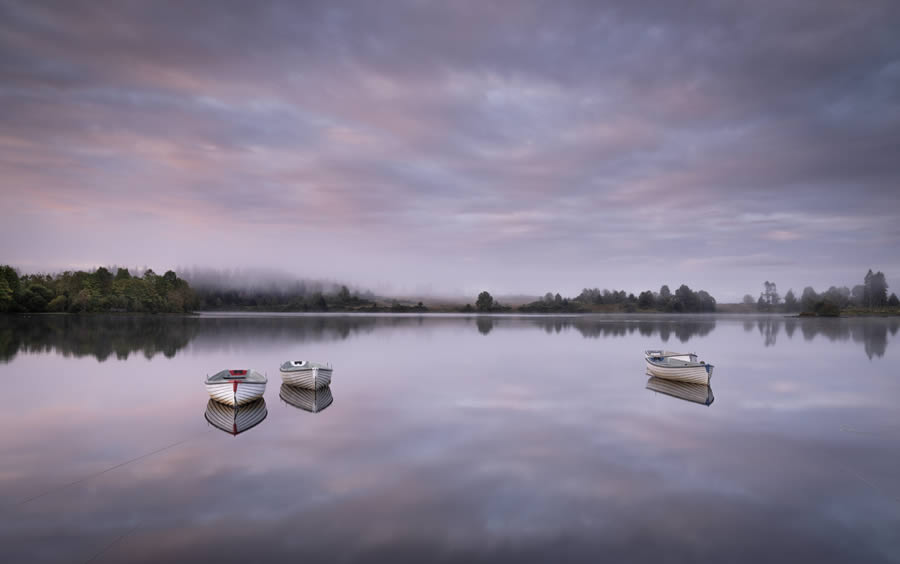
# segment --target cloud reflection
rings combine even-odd
[[[858,345],[851,339],[836,346],[822,337],[787,344],[782,331],[776,345],[765,348],[754,316],[745,334],[742,317],[716,317],[714,326],[696,319],[706,333],[683,333],[717,354],[719,396],[711,409],[648,393],[643,376],[642,344],[660,339],[665,326],[674,336],[679,317],[567,318],[493,317],[489,335],[479,333],[476,317],[408,317],[355,319],[270,316],[257,318],[194,319],[198,333],[171,358],[100,363],[62,356],[66,349],[46,347],[0,366],[4,380],[15,378],[20,396],[0,411],[0,491],[0,543],[9,562],[82,562],[112,544],[101,562],[274,561],[415,562],[596,561],[598,556],[625,562],[691,562],[729,555],[732,561],[892,562],[899,549],[900,506],[896,505],[896,436],[844,433],[841,426],[881,430],[896,418],[897,381],[889,362],[867,362],[864,386],[834,362]],[[206,425],[199,415],[207,398],[196,376],[228,354],[275,366],[286,349],[333,353],[341,366],[340,407],[312,417],[278,401],[270,386],[266,422],[236,439]],[[52,489],[52,493],[14,507],[27,493]]]

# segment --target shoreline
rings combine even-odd
[[[75,318],[105,316],[112,317],[146,317],[150,318],[251,317],[258,316],[291,317],[455,317],[463,318],[474,317],[513,318],[564,318],[602,317],[619,318],[633,317],[680,318],[689,317],[693,318],[726,317],[736,318],[747,317],[775,317],[789,319],[806,319],[879,318],[900,317],[900,311],[881,311],[871,312],[859,311],[843,312],[838,316],[802,315],[798,313],[721,311],[713,312],[667,312],[649,311],[551,312],[528,312],[506,311],[501,312],[457,311],[423,311],[411,312],[350,310],[340,311],[306,311],[246,310],[200,310],[192,312],[179,313],[167,312],[156,313],[140,312],[45,312],[0,313],[0,316],[15,317],[71,317]]]

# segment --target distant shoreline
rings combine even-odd
[[[640,317],[672,318],[689,317],[695,318],[708,317],[773,317],[795,319],[829,319],[875,317],[883,318],[900,316],[900,310],[871,312],[867,311],[858,311],[842,312],[840,316],[825,316],[790,314],[782,312],[741,311],[689,312],[638,311],[634,312],[618,311],[583,312],[521,312],[517,311],[495,312],[430,311],[412,312],[370,311],[317,311],[231,310],[199,310],[194,312],[176,313],[122,312],[44,312],[0,313],[2,315],[13,317],[127,317],[168,318],[187,317],[244,317],[265,316],[288,317],[439,317],[469,318],[474,317],[513,318],[559,318],[604,317],[619,318],[631,316]]]

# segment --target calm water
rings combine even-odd
[[[5,562],[317,561],[366,562],[730,561],[900,562],[900,319],[807,320],[772,317],[613,317],[541,318],[270,316],[203,316],[199,318],[61,317],[0,318],[0,377],[6,396],[0,416],[0,541]],[[224,368],[247,366],[269,373],[264,421],[234,437],[208,423],[204,375]],[[642,350],[657,347],[692,350],[716,365],[710,406],[647,390]],[[332,394],[300,409],[279,398],[278,364],[294,357],[334,363]]]

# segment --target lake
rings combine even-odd
[[[4,562],[429,562],[697,562],[900,562],[900,351],[898,318],[802,319],[771,316],[621,316],[542,317],[274,315],[206,314],[197,317],[71,316],[0,317],[0,379],[6,390],[0,421],[0,541]],[[211,425],[204,375],[234,367],[251,367],[269,375],[263,406],[238,429]],[[648,385],[642,350],[657,348],[694,351],[716,367],[709,394]],[[279,365],[290,358],[329,362],[335,366],[332,388],[316,396],[282,398]]]

